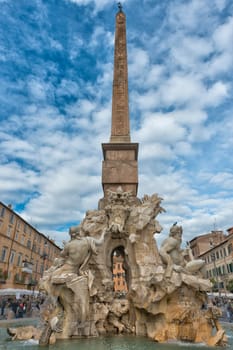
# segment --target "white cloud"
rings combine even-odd
[[[144,119],[141,126],[139,131],[134,134],[134,138],[141,142],[146,143],[152,141],[156,141],[161,143],[170,144],[174,144],[174,142],[182,140],[185,136],[186,132],[184,127],[180,126],[171,116],[163,114],[147,114]]]
[[[149,63],[149,59],[148,54],[146,51],[139,48],[132,47],[130,53],[129,72],[130,75],[134,76],[134,78],[137,78],[138,76],[142,77],[144,75],[144,71],[148,68]]]
[[[33,79],[29,81],[28,82],[28,88],[33,97],[38,100],[45,100],[46,96],[46,92],[47,88],[43,83],[37,80]]]
[[[218,27],[215,31],[213,37],[214,42],[216,46],[216,49],[220,51],[225,50],[229,51],[228,50],[232,51],[233,50],[232,46],[233,28],[233,17],[229,17],[227,21]]]
[[[219,11],[222,11],[225,7],[227,3],[227,0],[215,0],[215,4]]]
[[[107,5],[109,5],[109,0],[66,0],[72,2],[80,6],[86,6],[84,5],[94,4],[96,9],[97,10],[101,10]],[[122,3],[125,3],[123,2],[127,0],[123,0]]]
[[[59,2],[59,6],[37,2],[32,13],[27,15],[27,8],[14,6],[12,12],[2,3],[1,28],[5,34],[0,53],[4,61],[0,68],[1,74],[0,98],[2,118],[0,126],[0,187],[1,201],[26,205],[21,213],[41,230],[61,241],[67,234],[69,224],[82,220],[85,211],[97,207],[98,199],[102,197],[101,178],[101,143],[109,141],[111,125],[111,105],[113,66],[114,18],[118,7],[106,0],[66,0]],[[205,1],[199,0],[185,1],[173,0],[158,4],[148,1],[128,1],[124,7],[127,15],[131,130],[132,139],[139,144],[139,196],[156,192],[164,198],[163,205],[167,211],[158,217],[165,229],[159,240],[167,233],[171,224],[176,221],[183,225],[185,239],[211,230],[215,219],[222,230],[232,225],[232,164],[231,150],[233,146],[232,127],[232,72],[233,68],[232,39],[232,15],[229,10],[231,2],[222,0]],[[15,36],[14,28],[21,27],[21,36]],[[57,22],[58,9],[60,18]],[[63,9],[66,16],[62,18]]]
[[[210,106],[217,106],[224,100],[228,97],[228,93],[229,89],[228,84],[224,83],[220,81],[217,81],[212,85],[208,91],[206,99],[206,104]]]

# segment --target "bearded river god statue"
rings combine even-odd
[[[47,295],[41,314],[43,326],[39,334],[39,344],[43,345],[62,339],[124,333],[150,337],[158,342],[177,340],[223,346],[226,341],[224,331],[218,321],[219,309],[212,307],[207,307],[207,291],[211,290],[211,283],[203,277],[204,261],[194,259],[189,248],[182,249],[182,227],[175,225],[171,227],[169,235],[162,243],[159,251],[153,234],[161,232],[162,228],[156,218],[158,214],[164,211],[161,205],[162,198],[155,194],[151,196],[145,196],[140,200],[129,192],[125,192],[119,187],[116,192],[109,191],[99,210],[88,211],[80,226],[70,228],[70,241],[66,243],[59,259],[55,261],[53,266],[45,272],[40,282],[40,287]],[[113,272],[113,260],[115,251],[120,251],[122,256],[127,293],[120,294],[114,291]],[[17,340],[17,331],[11,329],[11,333]]]

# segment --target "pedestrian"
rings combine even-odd
[[[7,303],[5,298],[2,298],[1,301],[1,317],[4,317],[5,315],[5,308]]]
[[[11,310],[14,312],[14,316],[16,317],[17,315],[17,311],[19,304],[17,300],[16,299],[15,297],[11,302],[10,305]]]
[[[18,306],[17,311],[16,317],[19,318],[23,318],[24,312],[24,305],[22,301],[21,301]]]

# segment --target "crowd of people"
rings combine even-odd
[[[209,301],[210,299],[211,304],[221,309],[222,313],[221,320],[227,322],[233,323],[233,299],[231,299],[226,296],[218,296],[213,297],[209,296]]]
[[[18,299],[14,296],[0,296],[0,319],[5,320],[3,319],[8,319],[28,317],[35,317],[39,316],[40,306],[44,301],[44,297],[41,295],[36,296],[34,295],[23,295]]]
[[[0,320],[17,318],[30,317],[39,317],[40,308],[46,298],[43,294],[39,295],[23,295],[18,299],[14,296],[0,296]],[[228,322],[233,323],[233,300],[223,296],[219,297],[213,297],[209,296],[209,303],[216,306],[222,310],[222,315],[221,319]]]

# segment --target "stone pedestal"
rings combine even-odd
[[[134,196],[138,195],[137,194],[138,182],[138,164],[137,160],[138,156],[138,143],[102,143],[103,155],[104,158],[102,166],[102,184],[105,198],[107,190],[116,191],[120,185],[124,191],[131,191]]]

